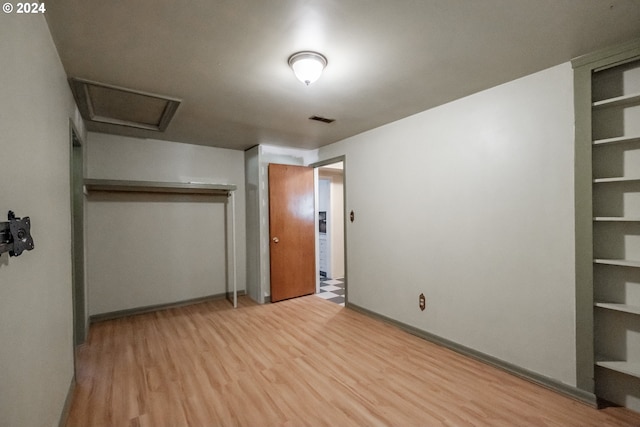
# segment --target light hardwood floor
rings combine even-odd
[[[384,323],[314,296],[307,296],[274,304],[256,305],[246,297],[240,298],[238,310],[221,300],[92,324],[88,342],[79,349],[77,383],[67,427],[144,426],[464,426],[640,426],[640,415],[621,408],[597,410],[551,391],[423,340]]]

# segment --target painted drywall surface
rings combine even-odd
[[[35,248],[18,257],[0,256],[0,425],[4,427],[43,426],[57,426],[73,375],[73,335],[71,281],[70,150],[69,119],[75,120],[79,132],[84,130],[66,81],[66,77],[43,15],[2,14],[0,18],[0,82],[0,146],[3,178],[0,182],[0,221],[6,220],[7,210],[13,210],[18,217],[30,216]]]
[[[231,209],[225,206],[226,197],[218,197],[215,202],[204,196],[174,196],[168,195],[91,193],[88,197],[87,218],[87,266],[89,311],[91,315],[186,300],[225,292],[227,274],[231,257],[226,256],[231,240],[225,240],[225,210],[231,216]],[[240,151],[155,140],[148,140],[95,133],[88,133],[87,173],[89,178],[183,182],[206,182],[238,185],[235,196],[237,281],[239,290],[244,290],[246,282],[245,229],[244,153]],[[226,229],[226,235],[230,237],[230,228]],[[230,227],[230,218],[226,223]]]
[[[346,154],[347,211],[354,210],[356,220],[347,227],[349,302],[570,385],[575,385],[575,340],[573,140],[573,86],[571,65],[566,63],[367,132],[320,149],[320,160]],[[427,301],[427,311],[418,310],[418,295],[424,291]]]
[[[340,278],[344,277],[344,203],[344,189],[342,172],[337,174],[332,174],[331,189],[331,216],[332,222],[330,227],[331,237],[331,267],[333,278]]]
[[[245,172],[246,216],[247,260],[246,267],[247,293],[255,302],[264,303],[263,296],[261,291],[260,268],[260,207],[259,190],[260,186],[259,181],[259,146],[254,147],[245,151]]]

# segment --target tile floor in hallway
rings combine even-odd
[[[317,296],[345,307],[345,282],[343,278],[336,279],[322,278],[321,277],[320,290]]]

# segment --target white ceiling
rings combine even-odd
[[[135,130],[111,125],[89,124],[90,130],[245,150],[259,143],[305,148],[316,148],[464,96],[567,61],[575,57],[640,36],[640,0],[193,0],[157,1],[56,0],[46,3],[48,22],[67,75],[182,99],[182,103],[165,133]],[[288,56],[299,50],[315,50],[325,55],[329,63],[321,79],[307,88],[295,78],[287,63]],[[337,119],[332,125],[307,120],[312,114]]]

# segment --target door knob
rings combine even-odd
[[[279,243],[279,238],[277,237],[273,237],[273,239],[272,239],[274,243]]]

